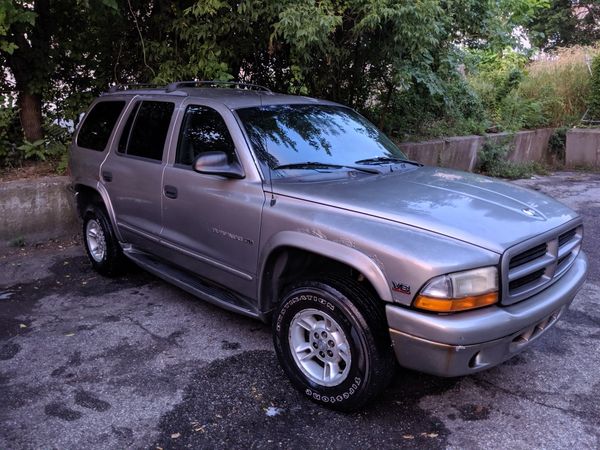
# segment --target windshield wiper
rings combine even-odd
[[[364,164],[368,165],[371,164],[375,165],[376,164],[399,163],[404,163],[411,164],[419,166],[423,166],[424,165],[414,161],[405,159],[393,157],[385,157],[381,156],[379,157],[369,158],[356,161],[355,164]]]
[[[338,169],[343,168],[347,168],[363,172],[375,174],[380,174],[381,172],[376,169],[370,169],[362,167],[358,167],[346,165],[342,165],[320,162],[312,162],[308,161],[304,162],[285,164],[276,166],[273,170],[288,169],[321,169],[334,168]]]

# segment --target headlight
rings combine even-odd
[[[438,312],[451,312],[468,310],[490,305],[498,302],[498,272],[496,267],[485,267],[441,276],[434,278],[428,282],[415,299],[413,304],[416,308]]]

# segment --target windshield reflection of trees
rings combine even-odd
[[[362,117],[348,108],[322,105],[278,105],[259,108],[245,108],[237,111],[244,124],[258,158],[272,169],[279,165],[305,161],[328,162],[335,164],[352,164],[355,160],[381,156],[404,158],[403,153],[382,133]],[[342,135],[352,135],[360,134],[368,138],[360,142],[361,149],[341,144]],[[291,152],[296,153],[295,158]],[[324,156],[328,157],[325,161]]]

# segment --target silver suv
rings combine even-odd
[[[202,299],[247,316],[272,322],[274,343],[280,363],[294,385],[311,400],[341,410],[357,409],[383,390],[395,372],[395,364],[440,376],[461,376],[495,366],[523,350],[561,318],[585,280],[588,260],[581,250],[583,220],[572,210],[541,194],[481,176],[422,165],[408,159],[386,136],[353,110],[335,103],[306,97],[282,95],[254,85],[210,82],[178,82],[162,88],[120,87],[102,95],[92,105],[73,139],[70,167],[87,253],[94,268],[103,275],[119,275],[125,258]]]

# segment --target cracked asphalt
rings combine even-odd
[[[134,267],[120,279],[105,279],[92,271],[80,246],[62,242],[24,250],[0,249],[0,301],[0,449],[47,448],[74,449],[153,448],[451,448],[557,448],[599,449],[600,441],[600,174],[564,172],[517,182],[549,194],[579,211],[585,219],[585,248],[591,263],[588,280],[563,319],[522,354],[491,370],[467,377],[444,379],[400,369],[392,385],[379,400],[361,412],[350,414],[337,413],[318,407],[296,393],[277,364],[272,347],[269,326],[213,307]]]

